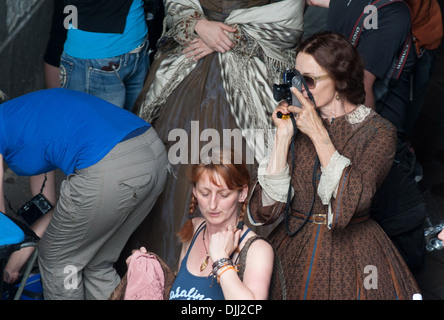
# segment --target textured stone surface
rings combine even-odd
[[[0,90],[4,91],[10,98],[13,98],[32,91],[44,88],[43,65],[43,57],[46,47],[49,35],[50,26],[52,15],[52,0],[0,0]]]

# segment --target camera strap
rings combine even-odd
[[[42,185],[40,192],[40,194],[42,194],[47,180],[47,173],[45,173],[45,177],[43,182]]]
[[[8,207],[14,214],[18,215],[18,214],[12,207],[11,203],[7,197],[6,198],[6,194],[4,194],[4,198],[5,198],[7,205],[8,203]],[[40,194],[42,194],[47,180],[47,175],[45,172],[45,177],[40,190]]]
[[[292,185],[290,181],[285,210],[284,220],[286,232],[291,238],[305,225],[309,218],[312,212],[316,195],[316,178],[319,165],[320,164],[318,156],[315,157],[315,163],[313,168],[312,179],[313,193],[311,205],[309,211],[301,225],[294,231],[290,231],[290,218],[297,218],[291,214],[291,197]],[[298,131],[293,113],[290,113],[290,118],[292,122],[294,131],[291,141],[290,146],[292,166],[290,177],[292,179],[295,166],[295,155],[296,157],[295,143],[296,135]],[[308,87],[304,78],[297,69],[294,69],[295,75],[299,76],[310,100],[316,106],[313,96]]]

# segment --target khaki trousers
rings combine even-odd
[[[40,243],[39,267],[42,276],[45,299],[73,299],[77,300],[90,299],[107,299],[120,280],[119,276],[113,266],[130,236],[140,223],[145,219],[165,185],[168,161],[166,151],[153,127],[142,134],[118,144],[98,163],[85,169],[78,170],[67,178],[61,185],[60,196],[52,219]]]

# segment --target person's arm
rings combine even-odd
[[[61,87],[60,76],[60,69],[57,67],[45,62],[44,65],[45,86],[48,89],[53,88],[57,88]]]
[[[277,117],[277,114],[280,112],[284,114],[288,114],[290,112],[288,103],[282,100],[272,114],[272,120],[276,127],[276,131],[274,144],[271,153],[269,162],[266,170],[268,174],[276,174],[282,172],[286,168],[287,164],[287,159],[289,148],[293,134],[294,130],[292,122],[290,119],[282,119]]]
[[[241,281],[236,271],[232,269],[227,269],[224,273],[219,275],[219,282],[222,288],[226,300],[264,300],[268,299],[269,290],[272,276],[274,259],[274,254],[270,245],[264,241],[256,241],[251,246],[248,253],[245,271],[243,281]]]
[[[11,254],[4,271],[4,281],[8,283],[13,283],[19,278],[21,269],[25,264],[31,255],[34,249],[33,247],[27,247],[15,252]],[[54,209],[53,209],[35,222],[31,227],[31,228],[38,237],[42,237],[52,218]],[[45,188],[43,189],[43,193],[53,206],[55,206],[56,200],[54,180],[54,172],[47,173],[48,179],[45,184]],[[31,192],[33,196],[39,193],[41,189],[43,181],[45,175],[43,173],[42,175],[30,177],[31,185]],[[0,202],[0,208],[4,205],[3,196]],[[3,184],[1,184],[1,192],[0,194],[3,195]],[[3,176],[3,168],[0,168],[1,174]]]
[[[290,106],[284,101],[280,102],[278,106],[272,115],[272,119],[277,129],[276,131],[274,144],[265,172],[262,168],[263,164],[260,164],[258,172],[258,183],[252,188],[253,190],[249,203],[248,217],[254,225],[270,224],[277,220],[284,210],[288,195],[289,185],[291,181],[288,169],[288,153],[294,130],[291,119],[282,119],[277,117],[278,112],[285,114],[293,112],[296,119],[296,123],[300,131],[310,137],[315,146],[322,166],[327,167],[332,156],[336,150],[331,141],[328,133],[314,107],[299,91],[294,89],[294,93],[302,103],[302,108]]]
[[[225,266],[218,270],[216,276],[221,286],[225,300],[263,300],[267,299],[273,270],[274,258],[274,253],[270,245],[266,242],[261,240],[253,243],[249,249],[246,264],[243,281],[239,277],[234,267]],[[241,230],[234,231],[232,228],[215,234],[210,238],[209,251],[213,261],[217,261],[222,258],[228,258],[237,247]]]
[[[373,86],[375,82],[376,78],[377,77],[370,72],[371,71],[364,70],[364,87],[366,94],[365,102],[365,106],[374,110],[375,110],[375,100],[373,90]]]
[[[306,0],[306,4],[310,6],[314,6],[318,7],[329,8],[330,0]]]

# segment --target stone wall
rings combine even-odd
[[[44,88],[43,59],[49,35],[50,26],[52,17],[52,0],[0,0],[0,90],[4,91],[11,99],[26,93]]]

